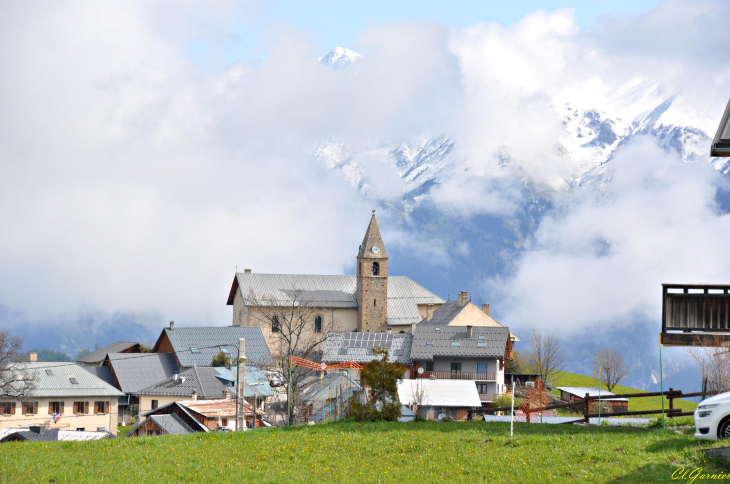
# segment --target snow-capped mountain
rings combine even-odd
[[[707,159],[711,137],[710,132],[712,120],[698,117],[676,106],[677,94],[647,80],[635,79],[599,100],[554,102],[556,114],[564,126],[563,136],[555,142],[557,151],[571,169],[561,186],[568,187],[589,184],[600,180],[616,149],[639,136],[652,136],[665,150],[677,152],[686,162]],[[452,171],[457,169],[458,143],[452,138],[436,135],[398,143],[374,142],[367,146],[351,147],[347,140],[331,139],[321,142],[312,151],[314,156],[329,168],[341,170],[348,181],[369,196],[373,195],[369,181],[368,167],[376,161],[387,164],[397,171],[401,179],[400,189],[389,198],[401,196],[403,201],[427,194],[431,187],[449,176],[459,176]],[[339,46],[318,61],[344,69],[359,59],[361,55]],[[726,173],[730,168],[726,159],[716,159],[711,162],[719,171]],[[499,156],[509,161],[510,156],[507,150]]]
[[[326,56],[318,58],[318,62],[337,68],[344,69],[350,66],[362,57],[362,55],[343,47],[337,47],[329,52]]]

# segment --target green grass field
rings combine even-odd
[[[559,372],[555,380],[554,387],[564,386],[573,387],[598,387],[599,380],[588,376],[573,373],[563,372]],[[657,397],[635,398],[629,398],[629,411],[653,410],[662,408],[662,397]],[[675,408],[680,408],[685,412],[694,411],[698,403],[680,399],[674,399]],[[633,393],[647,393],[643,391],[629,387],[618,385],[612,392],[616,394]],[[669,408],[668,400],[664,397],[664,402],[665,408]],[[560,391],[556,390],[551,392],[559,396]],[[601,385],[601,388],[606,389],[605,385]]]
[[[705,459],[699,449],[723,444],[697,441],[692,435],[637,428],[515,424],[515,437],[509,437],[509,424],[476,422],[462,423],[439,423],[429,422],[374,424],[343,423],[260,430],[244,433],[216,433],[121,439],[90,442],[30,443],[7,443],[0,445],[0,483],[74,483],[180,482],[199,483],[243,482],[386,483],[447,483],[601,482],[632,483],[671,482],[672,473],[681,468],[700,468],[709,473],[730,472],[730,466],[719,461]]]

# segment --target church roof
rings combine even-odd
[[[325,275],[263,274],[246,272],[236,274],[227,304],[232,306],[235,295],[238,290],[249,305],[290,305],[296,299],[307,301],[308,305],[324,308],[357,308],[356,289],[357,276]],[[422,318],[417,305],[434,304],[444,304],[444,300],[409,278],[404,276],[389,276],[388,281],[388,310],[387,319],[388,325],[407,325],[420,322]]]
[[[371,220],[365,234],[362,244],[359,248],[358,257],[379,258],[387,259],[388,257],[377,223],[374,213],[372,214]],[[379,247],[380,251],[376,254],[371,251],[372,247],[376,245]]]

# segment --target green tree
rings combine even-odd
[[[213,367],[228,367],[229,365],[229,360],[225,353],[221,350],[213,359],[211,363],[212,368]]]
[[[361,371],[361,379],[369,389],[370,397],[369,401],[365,403],[354,402],[351,411],[356,420],[367,421],[396,421],[401,415],[401,406],[397,393],[397,381],[402,378],[406,368],[401,364],[388,362],[388,351],[384,348],[374,348],[373,353],[382,357],[373,360],[364,365]]]

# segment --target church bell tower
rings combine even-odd
[[[388,257],[380,234],[374,211],[357,256],[357,278],[356,295],[358,306],[357,332],[385,332],[387,327],[387,296],[388,274]]]

